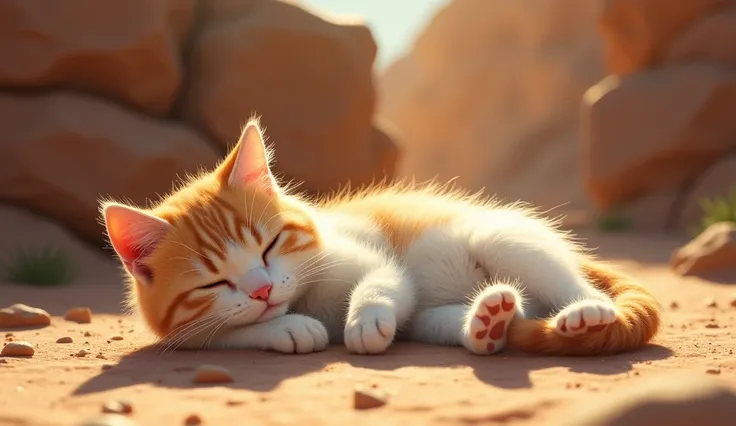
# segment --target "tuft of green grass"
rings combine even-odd
[[[29,249],[17,248],[2,264],[2,278],[6,281],[40,287],[47,287],[68,284],[76,278],[77,272],[73,262],[68,255],[59,249],[48,247]]]
[[[736,223],[736,185],[734,185],[729,193],[724,196],[718,196],[711,198],[705,198],[699,201],[702,212],[702,217],[699,227],[694,230],[694,233],[699,234],[711,225],[720,222],[732,222]]]
[[[624,231],[628,229],[630,225],[628,218],[621,214],[617,212],[608,212],[597,217],[595,222],[597,229],[607,232],[619,232]]]

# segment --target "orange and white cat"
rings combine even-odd
[[[461,345],[476,354],[493,354],[507,346],[536,353],[563,355],[610,354],[639,348],[654,338],[660,323],[659,304],[642,286],[594,258],[552,221],[521,205],[501,205],[489,199],[434,185],[378,185],[354,194],[346,192],[318,201],[308,201],[279,186],[269,168],[271,152],[265,148],[259,122],[251,120],[244,128],[238,144],[217,168],[191,179],[153,208],[145,209],[108,201],[101,204],[108,236],[129,277],[131,305],[137,309],[153,332],[171,345],[183,348],[254,348],[289,353],[306,353],[323,350],[330,343],[344,342],[350,352],[365,354],[383,353],[396,340],[403,339],[441,345]]]

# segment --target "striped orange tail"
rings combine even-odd
[[[537,319],[514,318],[508,330],[508,347],[528,352],[546,355],[578,356],[614,354],[633,350],[641,347],[651,341],[658,331],[661,320],[660,305],[651,293],[628,276],[598,261],[586,260],[582,268],[594,286],[610,295],[619,311],[617,320],[601,331],[588,333],[570,337],[559,335],[555,330],[556,323],[553,318]]]

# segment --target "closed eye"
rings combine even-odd
[[[235,287],[234,284],[233,284],[227,280],[221,280],[216,282],[198,287],[200,289],[210,289],[215,288],[221,286],[227,286],[232,289],[236,288]]]
[[[262,255],[263,260],[266,265],[267,263],[267,256],[271,250],[275,247],[276,243],[280,237],[281,233],[278,233],[275,237],[269,244],[264,251]]]

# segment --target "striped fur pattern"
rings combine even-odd
[[[485,197],[434,184],[377,185],[361,191],[345,191],[318,201],[303,199],[278,184],[270,170],[271,152],[266,148],[258,121],[250,120],[236,146],[217,168],[190,179],[155,206],[144,209],[109,200],[101,203],[107,233],[129,279],[129,303],[169,348],[253,348],[290,353],[305,353],[323,350],[329,343],[343,343],[352,353],[384,353],[394,340],[405,339],[441,345],[460,345],[479,355],[493,354],[508,346],[530,352],[552,355],[584,355],[611,354],[640,348],[655,338],[660,322],[659,304],[642,285],[588,253],[570,234],[559,231],[557,222],[522,204],[502,205]]]

